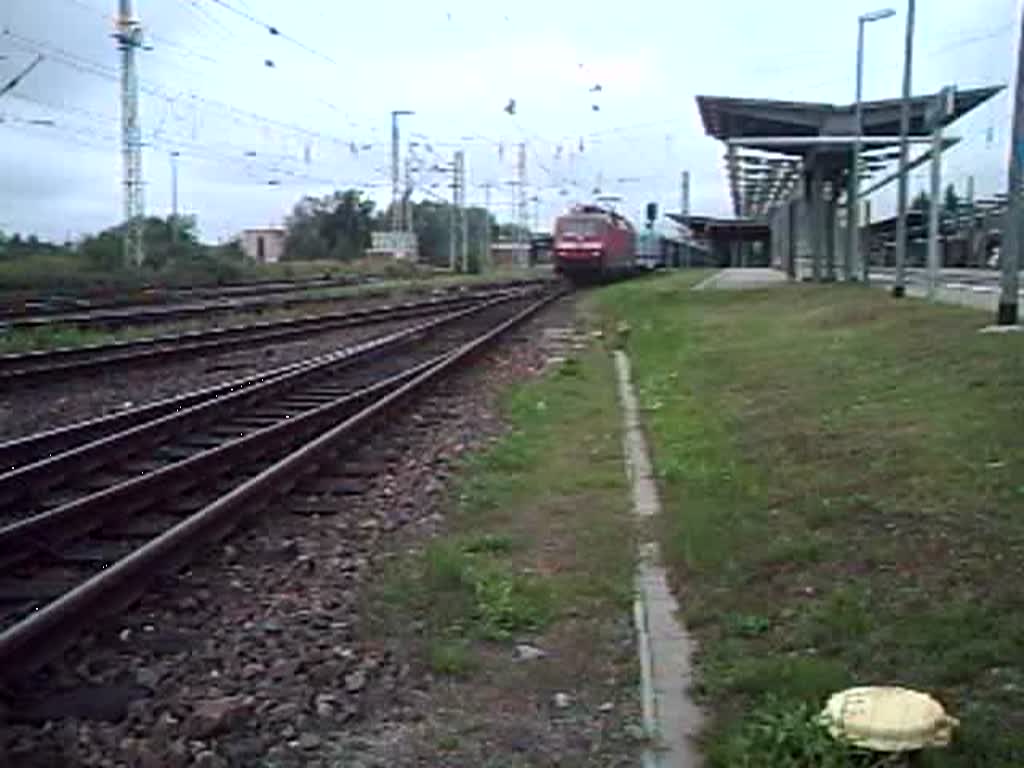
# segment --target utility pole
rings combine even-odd
[[[132,0],[119,0],[116,39],[121,56],[122,165],[123,169],[125,235],[124,244],[126,260],[140,267],[144,259],[143,233],[144,215],[144,193],[142,173],[142,150],[138,92],[137,51],[142,45],[142,30],[140,21],[134,15]]]
[[[868,239],[866,243],[859,243],[858,247],[860,252],[862,275],[862,282],[866,285],[870,283],[871,253],[870,227],[872,219],[871,204],[869,199],[864,202],[864,225],[865,229],[868,233]]]
[[[412,176],[412,165],[411,148],[405,159],[404,174],[404,192],[402,196],[402,204],[401,231],[413,231],[411,194],[413,189]]]
[[[393,110],[391,114],[392,122],[392,159],[391,165],[392,177],[392,231],[397,232],[403,229],[402,223],[400,191],[400,148],[399,117],[414,114],[408,110]]]
[[[172,253],[176,254],[177,250],[179,234],[179,216],[178,193],[178,159],[180,152],[176,150],[170,152],[171,176],[171,182],[172,188],[171,192],[172,202],[171,232],[172,246]]]
[[[456,242],[457,238],[456,223],[456,212],[458,208],[460,194],[458,176],[458,162],[459,164],[458,152],[456,152],[451,168],[453,180],[452,183],[452,204],[449,211],[449,262],[448,266],[450,270],[454,271],[456,266]]]
[[[896,274],[892,292],[893,296],[898,298],[905,296],[905,270],[906,256],[909,147],[910,106],[911,94],[913,39],[915,15],[915,0],[908,0],[904,57],[904,66],[900,115],[900,145],[896,242]]]
[[[926,121],[932,129],[931,183],[927,255],[928,269],[928,297],[934,299],[937,294],[940,280],[941,258],[939,247],[939,240],[941,184],[941,161],[943,126],[946,119],[953,114],[955,105],[955,88],[947,87],[939,92],[926,114]]]
[[[860,15],[858,19],[858,34],[856,68],[855,111],[855,134],[848,181],[847,200],[847,243],[844,262],[845,279],[854,280],[854,269],[853,262],[859,252],[859,188],[861,168],[860,164],[863,130],[863,108],[862,101],[865,29],[866,24],[886,19],[896,15],[891,8]]]
[[[966,206],[969,219],[967,231],[967,251],[966,258],[967,266],[970,267],[974,265],[974,247],[976,220],[974,202],[974,176],[972,175],[967,178],[967,204]]]
[[[680,207],[681,215],[685,217],[690,214],[690,172],[683,170],[681,176],[681,196]]]
[[[848,179],[847,202],[847,240],[844,263],[846,280],[852,280],[852,262],[858,249],[859,225],[859,199],[860,159],[863,129],[863,113],[862,100],[865,22],[863,15],[858,20],[858,33],[856,67],[855,114],[855,133]]]
[[[1004,242],[1000,252],[1000,264],[1002,273],[1000,298],[996,324],[1004,326],[1017,325],[1018,319],[1020,254],[1024,243],[1024,203],[1021,186],[1024,181],[1024,12],[1022,12],[1020,37],[1018,41],[1018,66],[1014,105],[1014,113],[1008,175],[1008,204],[1004,228]]]
[[[941,262],[939,250],[939,215],[941,192],[941,165],[942,131],[941,122],[933,130],[931,172],[931,199],[929,209],[929,219],[927,253],[928,269],[929,276],[928,287],[929,298],[935,299],[938,291]]]
[[[680,206],[681,216],[686,217],[690,215],[690,171],[684,170],[681,175],[681,195]],[[691,265],[691,248],[688,243],[685,247],[685,265],[688,269]]]
[[[469,272],[468,253],[468,235],[467,214],[465,204],[466,175],[465,170],[465,154],[463,150],[457,150],[454,159],[455,194],[456,206],[459,223],[458,229],[459,241],[459,257],[460,269],[464,274]]]
[[[484,236],[484,246],[481,267],[481,271],[485,267],[489,267],[491,262],[491,215],[490,211],[491,205],[491,192],[494,185],[490,181],[481,185],[485,191],[485,213]]]
[[[519,145],[517,168],[517,183],[518,187],[517,208],[517,257],[522,261],[523,239],[524,233],[529,231],[528,209],[526,188],[527,180],[527,156],[526,143],[522,141]],[[519,266],[525,266],[522,262]]]

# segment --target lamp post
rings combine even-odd
[[[1022,178],[1024,174],[1024,38],[1018,41],[1018,57],[1008,177],[1008,200],[1004,229],[1004,243],[1000,249],[1001,289],[996,324],[1004,326],[1016,326],[1019,319],[1019,271],[1021,264],[1021,250],[1024,245],[1024,228],[1021,221],[1021,213],[1024,201],[1021,191]],[[1022,13],[1021,28],[1024,31],[1024,13]]]
[[[863,129],[862,98],[864,46],[864,33],[866,24],[895,16],[895,10],[887,8],[864,14],[858,17],[858,32],[856,76],[855,125],[853,150],[849,175],[847,215],[848,236],[846,257],[844,266],[847,280],[852,280],[854,260],[859,252],[859,204],[860,158]],[[867,258],[862,258],[862,280],[868,282],[870,267]]]
[[[904,66],[900,114],[900,143],[896,243],[896,273],[892,293],[894,297],[899,298],[905,296],[905,276],[907,225],[907,210],[909,158],[910,107],[912,83],[912,60],[916,0],[908,0],[904,55]]]

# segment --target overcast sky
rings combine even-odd
[[[402,121],[403,141],[414,141],[426,171],[417,177],[417,196],[450,194],[443,174],[428,172],[462,146],[467,152],[471,203],[484,201],[483,183],[494,183],[493,205],[500,218],[511,218],[517,144],[527,142],[528,175],[543,227],[570,201],[589,198],[599,181],[604,191],[622,194],[624,210],[636,217],[649,199],[677,211],[680,170],[691,170],[693,212],[730,214],[720,143],[705,137],[693,97],[698,94],[851,102],[858,14],[884,6],[886,0],[756,0],[595,2],[522,0],[501,5],[467,0],[367,3],[326,0],[224,0],[227,5],[281,31],[277,36],[213,0],[136,0],[151,50],[140,53],[147,211],[162,215],[170,212],[170,150],[180,151],[180,207],[197,215],[206,238],[224,238],[246,226],[280,223],[298,197],[359,185],[384,204],[390,199],[390,109],[415,110]],[[115,0],[0,0],[0,78],[4,83],[42,51],[47,58],[14,92],[0,99],[0,228],[63,239],[115,224],[121,213],[118,58],[111,36]],[[919,3],[913,90],[924,94],[951,82],[963,87],[1010,83],[1015,63],[1017,0],[923,0]],[[965,141],[947,155],[946,177],[963,189],[968,175],[975,175],[979,197],[1004,187],[1010,99],[1006,91],[950,130]],[[899,95],[905,0],[893,0],[899,17],[869,25],[864,97],[885,98]],[[877,211],[890,208],[894,190],[877,195]],[[915,174],[911,191],[928,184],[924,168]],[[514,118],[502,110],[512,97],[518,106]]]

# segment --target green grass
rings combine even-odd
[[[580,360],[572,359],[547,378],[515,387],[503,398],[502,409],[511,428],[491,447],[468,458],[460,469],[447,534],[429,542],[419,554],[398,559],[372,598],[381,632],[402,635],[404,627],[414,624],[419,635],[414,643],[432,671],[461,678],[476,670],[479,652],[489,644],[509,645],[524,636],[535,637],[554,632],[566,617],[598,619],[627,616],[631,597],[632,539],[619,442],[618,412],[609,358],[600,350],[591,350]]]
[[[713,765],[747,765],[731,761],[763,714],[820,709],[829,693],[847,684],[895,683],[935,693],[963,723],[953,748],[928,754],[922,764],[933,766],[1007,766],[1024,764],[1024,709],[1018,695],[1024,680],[1024,592],[1020,587],[1024,535],[1024,338],[977,334],[988,317],[973,310],[891,300],[885,293],[851,286],[793,286],[748,292],[690,292],[691,277],[615,285],[593,297],[610,335],[624,326],[665,505],[660,534],[683,591],[686,618],[702,640],[701,682],[716,719],[708,738]],[[861,765],[852,757],[837,762],[805,760],[777,765]]]
[[[55,327],[53,328],[22,329],[0,332],[0,354],[13,354],[31,351],[84,346],[109,342],[125,337],[112,332],[66,327]]]

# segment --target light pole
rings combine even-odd
[[[1024,37],[1018,43],[1018,59],[1008,177],[1008,203],[1004,228],[1004,242],[1000,248],[1001,290],[997,318],[997,325],[1015,326],[1019,319],[1019,272],[1021,261],[1021,250],[1024,245],[1024,228],[1020,222],[1024,200],[1021,191],[1021,185],[1024,178]],[[1024,35],[1024,13],[1022,13],[1021,30]]]
[[[414,114],[411,110],[392,110],[391,114],[392,122],[392,185],[393,189],[392,206],[392,231],[400,231],[401,216],[400,203],[400,143],[398,119],[401,116],[406,116]]]
[[[847,214],[848,238],[845,265],[846,280],[851,280],[853,275],[853,263],[859,252],[859,202],[860,158],[863,129],[862,98],[863,78],[864,42],[865,24],[893,17],[895,10],[887,8],[864,14],[858,17],[858,31],[856,75],[855,126],[854,141],[847,195]],[[866,258],[862,258],[862,273],[864,282],[868,282],[870,269]]]
[[[483,255],[481,261],[482,272],[485,269],[489,270],[491,263],[491,241],[492,237],[491,226],[491,192],[495,185],[491,181],[480,185],[485,191],[485,215]]]
[[[178,159],[180,156],[180,151],[174,150],[170,152],[172,195],[171,240],[172,238],[172,252],[177,256],[178,234],[179,223],[178,194]]]
[[[900,148],[898,190],[898,203],[896,241],[896,273],[891,295],[898,298],[905,296],[905,265],[906,259],[908,176],[909,154],[909,137],[913,42],[915,11],[915,0],[908,0],[908,4],[905,39],[904,64],[900,118]]]

